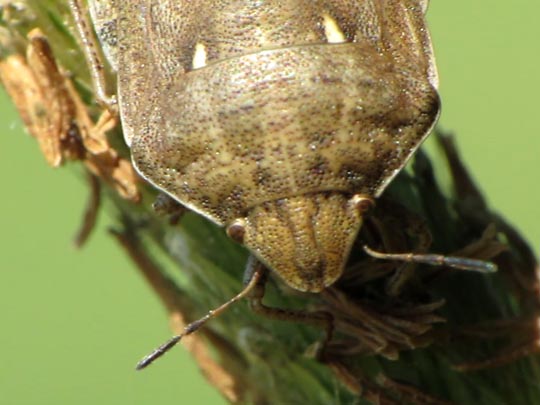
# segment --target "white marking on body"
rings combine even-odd
[[[323,16],[323,22],[325,31],[325,35],[328,43],[341,43],[346,42],[346,38],[335,19],[325,13]]]
[[[197,43],[195,47],[195,50],[192,63],[192,68],[194,69],[198,69],[206,66],[206,57],[207,59],[206,47],[201,43]]]

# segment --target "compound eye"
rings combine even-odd
[[[243,244],[246,228],[246,224],[245,219],[239,218],[235,220],[228,226],[226,231],[228,236],[233,240],[238,243]]]
[[[366,195],[358,194],[352,197],[350,201],[353,207],[357,210],[360,215],[364,215],[365,214],[369,211],[374,208],[375,204],[375,203],[374,199]]]

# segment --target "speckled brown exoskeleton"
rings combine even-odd
[[[243,0],[192,1],[184,0],[94,0],[87,3],[104,52],[118,76],[117,102],[126,142],[131,149],[133,164],[142,177],[183,206],[226,228],[229,235],[251,251],[255,263],[270,269],[296,291],[319,292],[339,279],[362,222],[365,211],[400,171],[431,130],[439,114],[438,78],[431,43],[424,18],[428,0]],[[99,98],[112,106],[116,100],[107,97],[101,68],[80,0],[70,1],[90,60]],[[144,366],[179,341],[177,336],[143,361]],[[190,333],[209,317],[185,330]],[[257,284],[253,280],[239,298]]]

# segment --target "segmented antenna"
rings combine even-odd
[[[436,254],[395,253],[385,253],[376,251],[365,245],[363,248],[366,253],[371,256],[378,259],[399,261],[426,264],[434,266],[446,266],[457,269],[469,271],[473,271],[483,273],[493,273],[497,271],[497,265],[491,262],[487,261],[469,258],[461,257],[448,256]]]
[[[262,266],[257,266],[245,288],[238,294],[217,308],[208,312],[205,316],[187,325],[182,333],[173,337],[146,356],[136,365],[136,370],[141,370],[145,368],[162,356],[172,348],[184,337],[195,332],[199,329],[209,320],[219,315],[227,309],[232,304],[248,295],[258,283],[265,271]]]

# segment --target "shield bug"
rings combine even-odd
[[[128,1],[88,1],[96,31],[112,67],[118,73],[118,103],[125,139],[131,150],[134,167],[148,182],[184,206],[225,227],[229,236],[249,249],[254,258],[252,269],[269,268],[293,289],[316,293],[333,284],[341,275],[367,209],[403,167],[431,130],[439,114],[438,79],[430,40],[424,17],[428,0],[231,1]],[[101,99],[105,99],[104,82],[79,0],[71,1]],[[169,341],[141,363],[144,367],[175,344],[182,335]],[[189,334],[216,313],[211,314],[186,328]],[[232,301],[245,295],[258,284],[253,277],[244,291]],[[414,260],[412,255],[394,258]]]

